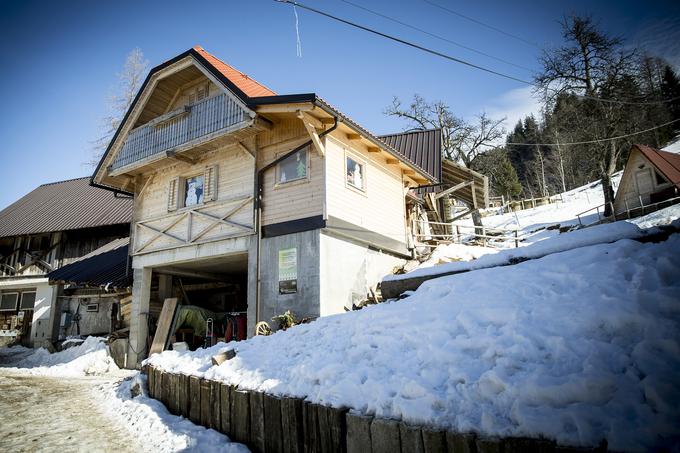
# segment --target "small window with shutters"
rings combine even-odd
[[[169,211],[174,211],[180,208],[200,205],[217,199],[217,172],[218,166],[215,165],[206,167],[203,174],[175,178],[169,181],[167,199],[168,203],[167,207]]]

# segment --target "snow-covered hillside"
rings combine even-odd
[[[331,316],[266,337],[185,353],[169,351],[151,357],[147,362],[170,371],[194,374],[269,393],[302,397],[317,403],[349,407],[362,413],[490,435],[548,436],[565,445],[596,445],[605,438],[615,450],[644,450],[660,446],[677,446],[680,442],[680,279],[680,233],[661,243],[645,243],[625,238],[609,243],[583,246],[510,266],[497,267],[429,280],[407,298],[340,315]],[[209,357],[229,348],[236,348],[236,358],[214,367]],[[638,230],[633,224],[603,225],[623,231]],[[667,223],[678,216],[678,212],[656,217]]]

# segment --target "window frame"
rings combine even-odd
[[[37,299],[37,291],[35,290],[29,290],[27,291],[22,291],[20,294],[20,299],[18,305],[19,312],[20,311],[34,311],[35,307],[35,303]],[[25,294],[33,294],[35,295],[33,303],[33,304],[34,305],[29,308],[22,307],[23,299]]]
[[[0,293],[0,302],[2,301],[1,300],[4,296],[13,294],[16,295],[16,299],[15,303],[14,308],[2,308],[1,304],[0,306],[0,312],[14,312],[18,311],[20,295],[20,292],[16,291],[7,291],[9,292],[4,292]]]
[[[367,196],[368,183],[367,176],[367,171],[366,171],[368,167],[366,159],[362,157],[358,157],[356,153],[350,150],[345,149],[344,158],[344,171],[343,176],[345,184],[345,187],[356,192],[365,196]],[[357,164],[361,165],[362,169],[362,182],[363,188],[358,187],[348,181],[347,175],[348,167],[348,159],[352,160]]]
[[[311,148],[312,147],[308,146],[304,148],[297,151],[299,152],[305,151],[306,155],[306,169],[305,176],[285,181],[284,182],[280,181],[281,173],[281,164],[283,161],[278,163],[276,166],[275,177],[275,181],[274,188],[285,187],[289,187],[293,185],[304,183],[308,183],[311,178]],[[280,153],[275,157],[277,158],[286,153]],[[289,159],[295,155],[292,155],[288,157]]]
[[[197,173],[186,176],[180,178],[181,184],[181,194],[180,192],[182,202],[180,208],[181,209],[185,208],[189,209],[205,205],[205,172],[201,173]],[[197,203],[190,205],[186,205],[187,189],[187,184],[188,180],[193,178],[197,178],[199,177],[203,179],[202,188],[201,201]]]

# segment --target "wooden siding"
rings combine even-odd
[[[385,153],[370,153],[363,144],[351,144],[341,136],[340,132],[326,140],[327,214],[380,234],[402,243],[406,243],[405,206],[403,185],[400,167],[396,165],[387,165]],[[345,175],[345,158],[347,152],[365,163],[365,193],[347,186]]]
[[[324,214],[324,161],[311,146],[307,150],[309,158],[308,178],[283,184],[276,184],[277,168],[272,168],[265,173],[263,180],[263,189],[264,195],[262,224],[267,225]],[[258,136],[258,169],[310,139],[301,121],[297,119],[287,119],[276,123],[274,128]],[[289,142],[296,137],[300,137],[299,141]],[[286,142],[277,146],[280,142]]]
[[[671,183],[657,184],[655,172],[658,172],[652,164],[635,148],[627,163],[618,188],[614,205],[616,213],[626,212],[627,210],[641,206],[640,198],[645,205],[650,204],[650,195],[671,186]],[[651,190],[645,190],[639,191],[636,176],[638,172],[649,172],[651,179]]]
[[[250,231],[221,223],[216,225],[198,239],[202,242],[232,236],[251,234],[253,226],[253,201],[246,201],[253,196],[254,180],[254,158],[238,146],[230,145],[205,154],[199,163],[192,164],[167,160],[167,165],[144,177],[144,182],[139,183],[137,187],[143,187],[136,197],[134,218],[136,224],[143,223],[152,228],[162,230],[177,222],[165,232],[180,239],[187,243],[191,242],[188,231],[193,238],[215,222],[209,218],[198,214],[187,216],[187,211],[196,210],[215,217],[222,217],[241,203],[245,203],[238,211],[228,217],[228,221],[249,227]],[[170,181],[182,178],[203,174],[206,167],[217,165],[217,195],[215,201],[206,202],[202,205],[188,208],[180,208],[172,212],[168,212],[168,200]],[[137,226],[134,231],[134,246],[131,250],[138,250],[157,234],[149,228]],[[185,245],[178,241],[164,235],[143,248],[144,252]]]

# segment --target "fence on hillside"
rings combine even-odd
[[[331,453],[397,453],[426,452],[459,453],[524,452],[529,453],[554,451],[558,448],[552,440],[514,437],[502,438],[481,437],[473,433],[460,433],[428,427],[410,425],[403,422],[352,413],[346,408],[337,408],[311,403],[300,398],[278,397],[259,392],[242,390],[237,387],[188,375],[169,373],[155,367],[147,367],[149,396],[162,402],[172,414],[183,416],[195,423],[224,433],[233,441],[245,444],[254,452]],[[585,450],[559,447],[562,452]],[[606,451],[606,445],[602,448],[593,451]]]

